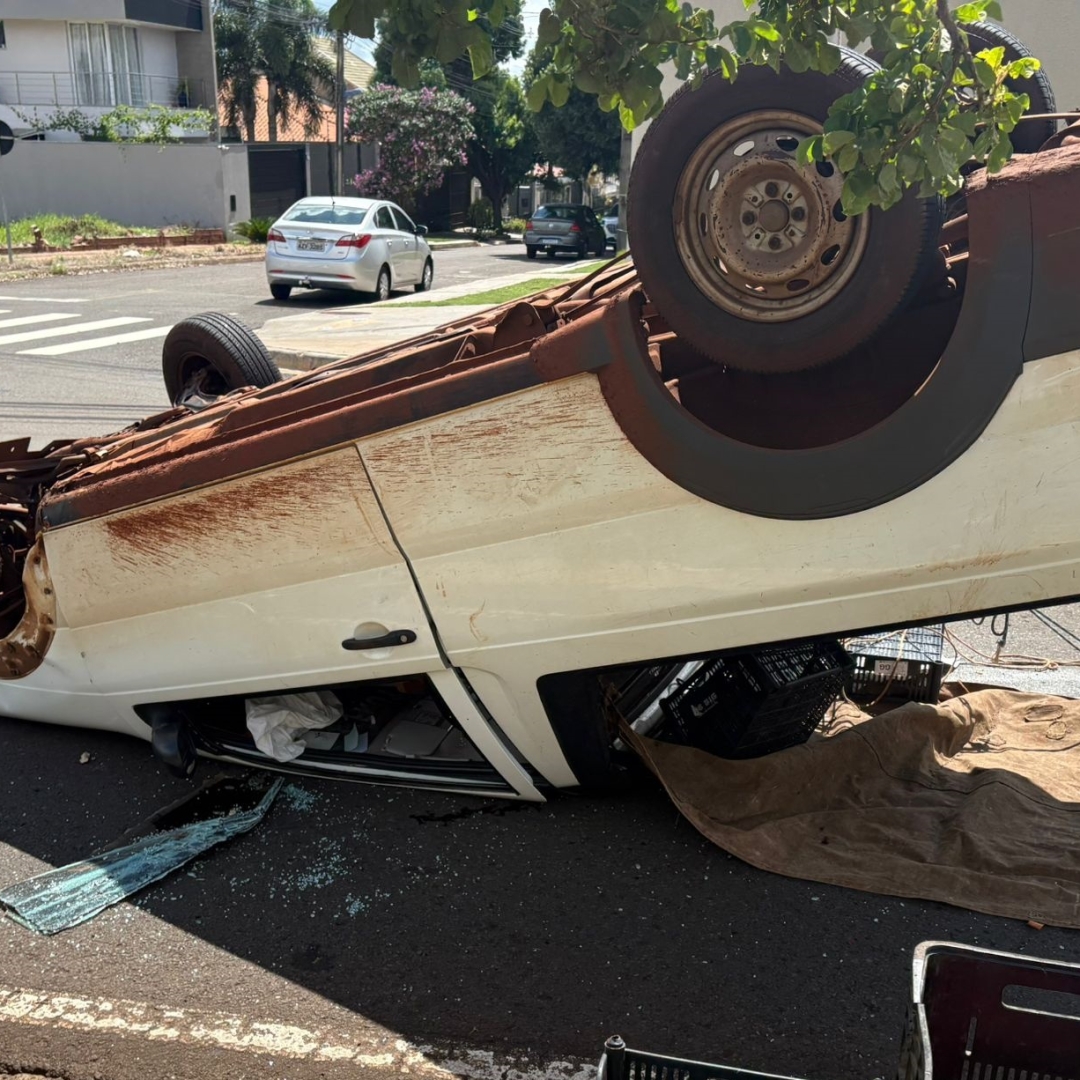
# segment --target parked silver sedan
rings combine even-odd
[[[266,271],[272,297],[286,301],[293,288],[343,289],[368,293],[380,301],[388,298],[392,291],[412,285],[418,292],[430,289],[434,270],[431,250],[425,238],[427,227],[416,225],[400,207],[390,202],[352,197],[309,197],[296,202],[269,230],[266,254]]]

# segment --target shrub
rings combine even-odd
[[[267,217],[257,217],[246,221],[235,223],[234,228],[236,233],[254,243],[263,244],[267,243],[268,233],[274,223],[274,219]]]
[[[527,222],[525,218],[510,218],[503,221],[504,232],[514,234],[524,234]]]
[[[482,197],[470,205],[468,213],[468,224],[474,228],[477,238],[482,238],[493,230],[494,224],[494,211],[490,198]]]

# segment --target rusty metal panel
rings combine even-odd
[[[361,569],[392,565],[400,560],[366,480],[355,447],[340,450],[46,533],[45,541],[66,625],[79,627],[212,600],[333,577]]]

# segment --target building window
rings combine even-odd
[[[0,20],[0,49],[6,48],[6,39],[4,29],[4,24],[2,20]]]
[[[141,70],[137,32],[134,27],[117,24],[95,23],[68,23],[76,104],[103,106],[122,104],[142,106],[148,101],[147,78]]]

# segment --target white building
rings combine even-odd
[[[154,104],[183,108],[204,107],[216,112],[217,95],[210,0],[4,0],[0,8],[0,118],[19,133],[29,130],[24,117],[45,119],[58,108],[75,108],[92,118],[120,104],[139,106]]]

